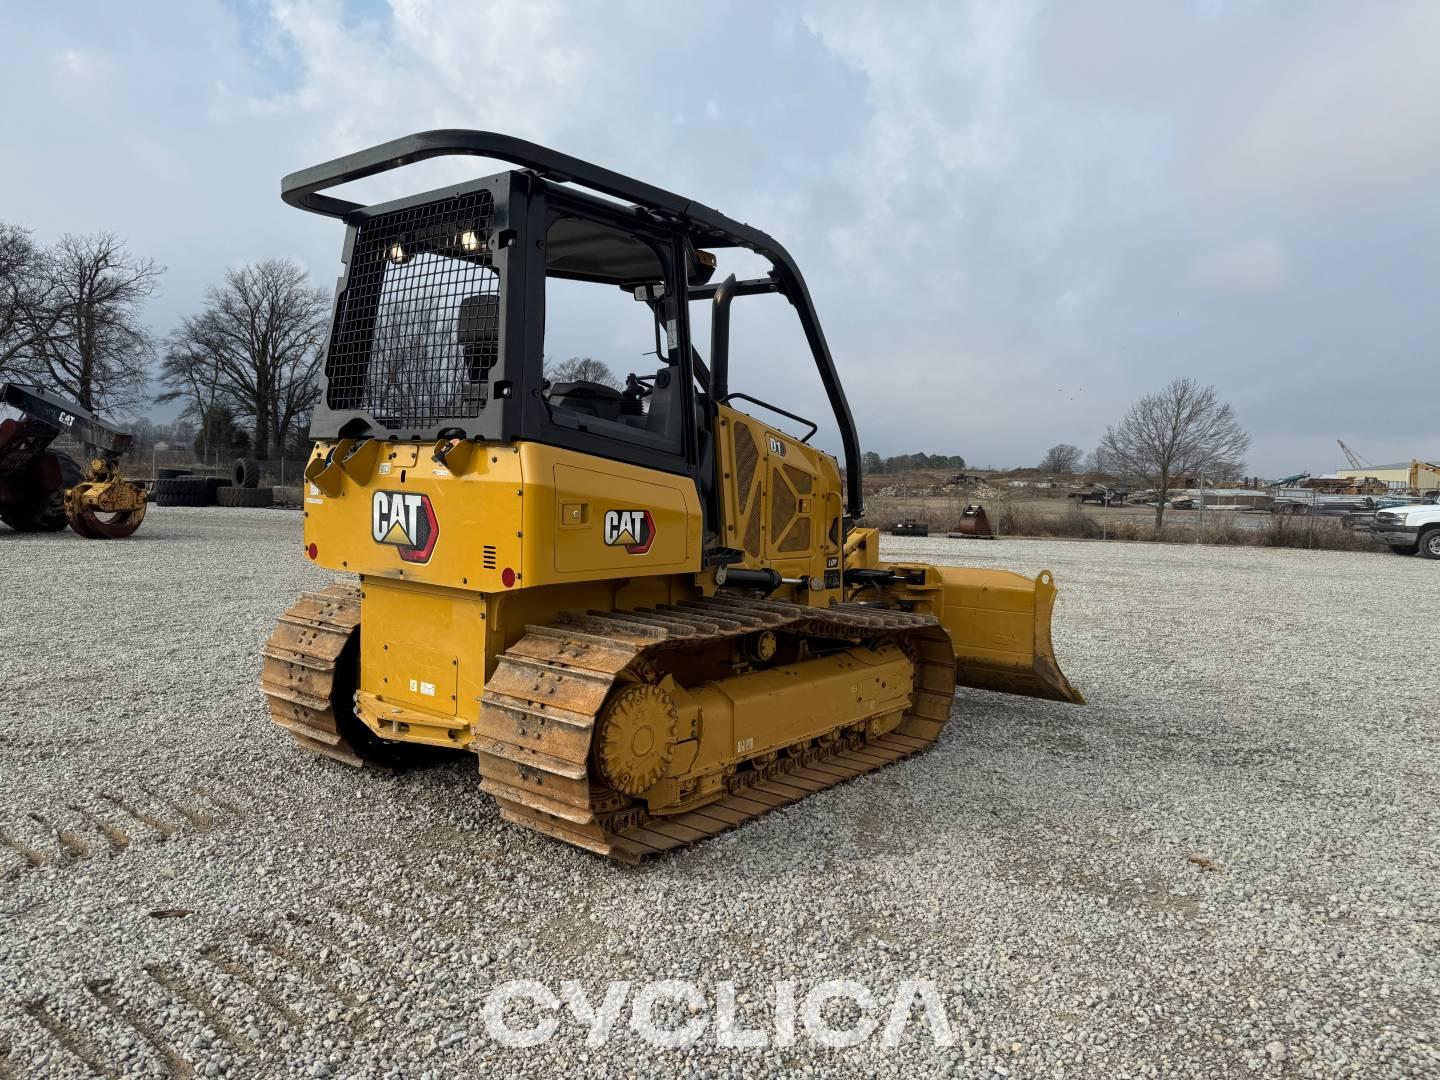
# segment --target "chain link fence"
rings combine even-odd
[[[217,451],[202,455],[190,446],[165,447],[161,444],[137,448],[122,456],[121,467],[129,478],[140,480],[155,479],[171,470],[198,476],[213,477],[232,480],[237,460],[249,456]],[[308,462],[308,455],[286,455],[255,462],[259,467],[258,487],[274,487],[277,505],[299,505],[304,470]],[[86,445],[62,435],[50,445],[53,450],[65,454],[83,465],[89,459]]]

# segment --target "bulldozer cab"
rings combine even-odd
[[[795,306],[845,443],[852,515],[860,514],[858,436],[804,282],[789,255],[769,236],[688,199],[521,140],[486,132],[438,130],[399,140],[286,177],[281,195],[295,206],[344,219],[349,225],[324,374],[324,389],[310,432],[315,439],[534,441],[693,478],[706,511],[706,533],[721,533],[722,498],[717,490],[717,415],[731,397],[752,402],[816,430],[816,425],[728,389],[728,314],[732,299],[753,293],[781,293]],[[321,190],[428,157],[468,153],[522,166],[467,183],[371,206],[320,195]],[[624,308],[625,340],[557,343],[555,329],[605,305]],[[716,249],[747,248],[771,261],[771,273],[756,280],[713,282]],[[694,302],[713,304],[711,341],[693,342],[689,314]],[[623,384],[617,387],[594,377],[585,358],[602,359]]]

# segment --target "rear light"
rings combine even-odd
[[[516,575],[512,568],[507,567],[502,570],[501,576],[502,584],[507,588],[513,587],[516,581]]]
[[[306,553],[311,560],[317,559],[318,555],[318,546],[312,542],[306,547]]]

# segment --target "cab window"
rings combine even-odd
[[[680,454],[682,448],[681,371],[675,332],[673,276],[664,249],[637,236],[597,222],[569,216],[556,216],[547,228],[544,334],[544,377],[541,394],[552,421],[557,425]]]

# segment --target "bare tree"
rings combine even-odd
[[[1066,475],[1075,473],[1080,465],[1082,453],[1078,448],[1070,444],[1061,443],[1050,448],[1038,467],[1041,472],[1053,475]]]
[[[171,337],[164,379],[176,399],[191,400],[196,382],[190,371],[192,364],[202,373],[198,386],[206,387],[205,368],[213,369],[218,389],[218,399],[253,424],[252,447],[257,457],[267,458],[273,450],[282,450],[291,427],[312,408],[317,397],[320,350],[327,324],[329,295],[311,285],[304,269],[292,260],[273,259],[228,270],[224,284],[207,291],[204,311],[186,319]],[[172,354],[180,359],[172,372],[168,360]]]
[[[597,383],[619,389],[622,384],[607,364],[589,357],[572,357],[563,361],[545,364],[545,377],[553,382],[572,382],[585,381]]]
[[[1108,458],[1103,446],[1098,446],[1085,456],[1082,467],[1083,472],[1087,474],[1098,474],[1107,475],[1113,472]]]
[[[49,299],[52,286],[48,254],[34,243],[28,230],[0,222],[0,380],[33,377],[37,365],[36,346],[53,331],[57,314]]]
[[[221,368],[211,355],[182,324],[182,328],[174,332],[166,339],[159,376],[164,389],[155,399],[158,404],[181,402],[180,418],[198,422],[197,450],[206,461],[214,444],[211,419],[216,416],[221,393]]]
[[[286,378],[281,381],[276,391],[272,414],[275,419],[275,446],[281,454],[288,453],[305,441],[302,436],[308,433],[310,416],[319,398],[323,350],[316,348],[289,367]],[[323,318],[328,315],[329,298],[327,294],[321,313]],[[324,330],[323,325],[319,341],[323,342]]]
[[[1119,424],[1107,429],[1096,455],[1102,456],[1111,471],[1154,487],[1158,497],[1154,526],[1160,529],[1172,482],[1178,477],[1234,474],[1241,470],[1250,439],[1237,421],[1230,405],[1219,400],[1212,386],[1201,386],[1191,378],[1178,378],[1156,394],[1146,396],[1134,403]]]
[[[144,304],[154,292],[164,269],[150,259],[133,256],[113,233],[103,232],[84,237],[65,235],[48,255],[49,301],[56,319],[47,333],[33,345],[49,383],[87,408],[128,409],[140,401],[155,350],[152,337],[139,318]]]

